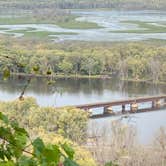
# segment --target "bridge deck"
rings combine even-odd
[[[87,110],[88,109],[94,108],[105,107],[114,106],[123,105],[135,103],[138,103],[151,102],[163,99],[166,101],[166,95],[164,95],[160,96],[146,97],[131,99],[122,100],[107,102],[97,103],[87,104],[79,105],[75,105],[74,107]]]

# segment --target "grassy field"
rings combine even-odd
[[[17,17],[11,18],[13,17],[7,18],[9,17],[5,18],[0,18],[0,25],[7,25],[24,24],[54,24],[59,26],[63,28],[72,29],[93,29],[102,28],[95,23],[89,22],[82,22],[74,20],[78,17],[72,16],[70,16],[64,19],[59,20],[45,19],[39,19],[32,17]]]
[[[0,28],[0,30],[4,31],[5,30],[9,30],[6,28]]]
[[[95,23],[89,22],[83,22],[77,21],[74,19],[69,19],[69,21],[63,22],[58,22],[55,24],[63,28],[72,29],[94,29],[103,28],[99,26]]]
[[[30,38],[41,39],[39,40],[44,39],[51,39],[52,37],[52,35],[76,35],[76,33],[68,32],[56,32],[40,31],[33,31],[37,29],[30,28],[26,30],[17,30],[9,31],[7,32],[14,33],[19,33],[24,34],[25,39],[26,38]]]
[[[165,23],[161,23],[164,25],[162,26],[154,25],[150,24],[153,22],[149,22],[135,21],[123,21],[120,23],[134,24],[138,26],[138,27],[142,29],[136,30],[124,30],[112,31],[110,32],[119,33],[137,33],[141,34],[150,33],[166,33],[166,27],[165,25],[164,27]]]

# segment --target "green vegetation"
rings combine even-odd
[[[10,122],[7,117],[0,112],[0,121],[1,125],[0,130],[0,140],[1,138],[0,147],[0,165],[7,166],[37,166],[48,165],[57,166],[61,164],[61,165],[68,166],[79,166],[73,161],[74,155],[74,151],[67,143],[61,144],[47,144],[49,145],[44,144],[43,140],[39,138],[36,138],[36,139],[32,141],[29,136],[27,132],[24,128],[20,128],[18,123],[17,122],[13,120]],[[28,150],[28,149],[32,149],[33,150]]]
[[[71,43],[59,43],[59,44],[40,42],[33,43],[33,44],[29,41],[14,39],[9,41],[2,38],[0,42],[1,47],[0,48],[1,53],[0,56],[0,70],[8,74],[6,71],[10,70],[13,73],[30,74],[34,74],[34,67],[37,68],[37,73],[40,75],[46,75],[51,74],[52,76],[61,75],[67,76],[72,75],[78,76],[83,75],[91,77],[92,76],[96,77],[98,75],[106,77],[114,76],[118,76],[122,79],[126,79],[138,81],[142,80],[152,82],[165,82],[166,76],[166,58],[166,48],[164,42],[161,41],[156,43],[155,41],[149,42],[151,41],[144,42],[107,44],[103,43],[78,43],[74,45]]]
[[[166,137],[166,129],[161,128],[153,144],[141,146],[136,142],[136,132],[134,127],[132,126],[125,125],[118,120],[113,121],[110,126],[107,126],[109,130],[107,130],[112,132],[110,141],[105,141],[105,137],[97,137],[97,124],[91,141],[89,139],[90,147],[89,144],[84,144],[89,151],[75,143],[63,137],[61,133],[57,134],[57,126],[62,127],[62,131],[68,131],[67,135],[71,136],[71,133],[78,136],[77,133],[82,127],[80,126],[86,126],[82,120],[82,116],[87,117],[85,112],[72,107],[68,108],[61,108],[58,112],[58,108],[46,108],[38,106],[33,98],[24,98],[24,100],[17,100],[10,102],[0,102],[0,165],[5,166],[41,166],[45,165],[50,166],[95,166],[99,165],[112,166],[128,166],[129,161],[133,166],[137,163],[141,163],[141,165],[149,166],[150,165],[154,166],[164,164],[165,166],[166,161],[164,157],[165,153]],[[92,151],[93,157],[99,162],[97,163],[92,159],[91,153]],[[108,136],[105,132],[107,132],[103,128],[103,135]],[[71,131],[73,126],[76,130]],[[19,119],[20,125],[17,122]],[[106,138],[109,139],[110,136]],[[8,115],[8,119],[6,115]],[[160,160],[156,159],[160,158]]]
[[[112,31],[110,32],[119,33],[140,33],[144,34],[149,33],[166,33],[166,26],[162,25],[164,26],[157,25],[153,25],[152,22],[148,22],[134,21],[124,21],[121,23],[126,23],[138,25],[139,28],[142,28],[138,30],[122,30]]]
[[[11,17],[7,18],[9,17],[2,17],[4,18],[0,18],[0,24],[3,25],[11,25],[20,24],[24,24],[37,23],[37,21],[37,20],[32,18],[26,17],[13,17],[15,18]],[[43,22],[39,22],[38,20],[38,23],[42,23]]]
[[[42,31],[38,31],[32,30],[34,31],[30,30],[31,31],[27,30],[15,30],[11,31],[7,31],[10,33],[19,33],[24,34],[23,37],[31,39],[38,39],[42,40],[49,39],[53,38],[52,36],[53,34],[53,36],[56,35],[76,35],[76,33],[68,32],[54,32]],[[54,39],[56,38],[54,37],[54,38]]]
[[[9,29],[4,28],[0,28],[0,30],[7,30]]]
[[[63,15],[65,16],[60,16],[61,18],[43,18],[39,16],[37,18],[33,17],[17,17],[11,18],[13,17],[7,18],[9,17],[4,18],[0,18],[0,24],[3,25],[7,25],[24,24],[54,24],[59,26],[63,28],[74,29],[93,29],[102,28],[95,23],[82,21],[78,21],[74,20],[78,17],[70,16]],[[2,30],[4,30],[3,28]]]
[[[74,29],[95,29],[102,28],[95,23],[89,22],[76,21],[76,17],[70,17],[68,18],[63,21],[58,21],[56,24],[63,28]]]
[[[42,108],[37,105],[35,100],[31,98],[28,98],[23,101],[15,100],[17,101],[10,102],[4,103],[6,102],[1,102],[0,105],[1,105],[0,112],[2,112],[6,114],[9,118],[10,119],[16,119],[22,127],[26,128],[31,135],[32,130],[43,129],[47,131],[59,134],[66,138],[67,138],[79,143],[85,141],[86,137],[86,127],[88,118],[88,114],[87,114],[83,111],[73,108],[62,108],[58,109],[54,108]]]
[[[74,29],[96,29],[101,27],[96,24],[97,23],[85,22],[81,22],[73,20],[66,22],[58,22],[57,25],[63,28]]]
[[[144,42],[122,43],[90,43],[78,42],[73,44],[68,42],[62,43],[49,43],[41,39],[49,39],[53,35],[72,35],[76,33],[65,33],[41,31],[35,31],[36,29],[31,28],[24,30],[14,30],[8,32],[15,33],[23,33],[25,38],[14,39],[9,37],[0,36],[0,71],[6,80],[11,74],[21,74],[25,75],[32,74],[52,77],[61,76],[69,77],[74,76],[92,77],[95,78],[99,76],[105,78],[113,76],[117,76],[125,80],[133,80],[138,81],[142,80],[157,83],[162,82],[166,83],[166,46],[165,41],[158,41],[156,40]],[[88,113],[76,108],[70,107],[59,108],[47,107],[39,107],[34,98],[24,98],[23,95],[18,100],[7,102],[0,102],[0,166],[97,166],[90,152],[86,150],[87,133]],[[101,28],[96,23],[76,21],[76,17],[71,14],[69,10],[63,9],[71,8],[75,9],[84,8],[94,9],[98,8],[131,9],[166,9],[166,4],[165,0],[139,0],[106,0],[91,0],[87,1],[77,0],[40,0],[36,1],[32,0],[12,0],[0,0],[0,24],[56,24],[63,28],[78,29],[90,29]],[[126,127],[115,124],[112,130],[112,139],[109,145],[104,145],[96,139],[90,145],[97,145],[89,148],[97,161],[102,164],[109,161],[105,166],[115,166],[117,163],[124,166],[129,164],[136,165],[135,163],[143,165],[158,165],[165,164],[165,155],[166,135],[164,130],[155,148],[141,148],[134,145],[134,140],[131,133],[128,132]],[[157,26],[150,23],[138,21],[126,21],[126,23],[136,24],[144,30],[115,31],[123,33],[166,33],[165,26]],[[0,30],[9,30],[5,28],[0,28]],[[40,39],[36,41],[31,39]],[[98,160],[96,156],[100,156]]]
[[[33,162],[39,162],[39,166],[42,162],[46,162],[43,158],[47,159],[48,156],[44,156],[49,154],[50,154],[50,159],[48,162],[54,162],[55,159],[58,162],[65,162],[66,158],[70,162],[69,160],[73,159],[81,166],[85,166],[86,164],[89,166],[96,166],[96,165],[89,152],[83,148],[79,147],[78,144],[83,143],[86,138],[86,131],[88,116],[84,111],[75,108],[69,107],[71,108],[54,108],[48,107],[50,108],[39,107],[36,102],[33,98],[24,98],[24,100],[17,100],[9,102],[0,102],[0,112],[8,116],[9,120],[13,121],[19,121],[19,125],[24,128],[28,131],[29,135],[28,136],[24,129],[20,128],[16,128],[16,133],[12,136],[16,137],[17,142],[16,147],[14,146],[10,147],[12,151],[14,147],[14,150],[11,154],[13,158],[10,159],[14,162],[24,162],[20,159],[28,159],[25,161],[29,162],[32,160],[36,160]],[[31,158],[29,155],[25,158],[20,150],[22,149],[27,150],[36,155]],[[39,148],[44,145],[42,153],[39,149],[38,156],[36,153],[37,144],[35,143],[39,143]],[[6,129],[2,134],[2,125],[1,123],[0,133],[0,137],[4,138]],[[58,156],[61,156],[61,152],[58,149],[65,153],[68,148],[67,153],[63,156],[59,158]],[[45,149],[47,152],[50,148],[50,153],[44,153]],[[16,126],[17,127],[15,123],[12,123],[12,128]],[[1,115],[2,118],[6,121],[6,117]],[[6,163],[9,159],[11,158],[6,158]],[[68,146],[73,147],[74,151]],[[18,158],[16,155],[19,153]],[[9,139],[12,137],[6,137]],[[27,139],[31,137],[31,140]],[[52,159],[51,156],[55,156]],[[43,144],[45,141],[46,145]],[[77,143],[72,143],[76,141]],[[34,145],[34,150],[32,149]],[[75,155],[73,154],[75,150]],[[58,164],[53,164],[56,166]],[[74,165],[70,164],[72,166],[76,166]],[[57,149],[54,149],[55,146]],[[18,159],[15,161],[14,159]],[[24,164],[20,165],[24,166]]]

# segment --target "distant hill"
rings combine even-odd
[[[166,8],[166,0],[11,0],[1,0],[0,3],[0,7],[1,9],[6,8],[4,9],[8,8],[28,10],[36,8],[58,8],[63,9],[74,8],[79,9],[79,8],[83,9],[88,8],[111,8],[125,10],[144,10],[148,9],[157,10],[165,10]]]

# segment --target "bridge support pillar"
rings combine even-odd
[[[152,108],[159,108],[161,105],[161,101],[159,100],[154,100],[156,101],[152,101]]]
[[[91,109],[87,109],[87,111],[89,115],[90,118],[93,114],[93,110]]]
[[[122,113],[125,113],[125,105],[122,105]]]
[[[132,109],[129,111],[134,112],[138,111],[138,105],[135,101],[135,103],[133,103],[130,105],[130,109]]]
[[[112,107],[111,106],[107,107],[109,106],[105,107],[104,108],[104,114],[113,113]]]
[[[154,101],[152,101],[152,108],[156,108],[156,102]]]
[[[104,114],[108,113],[107,112],[107,107],[104,107]]]

